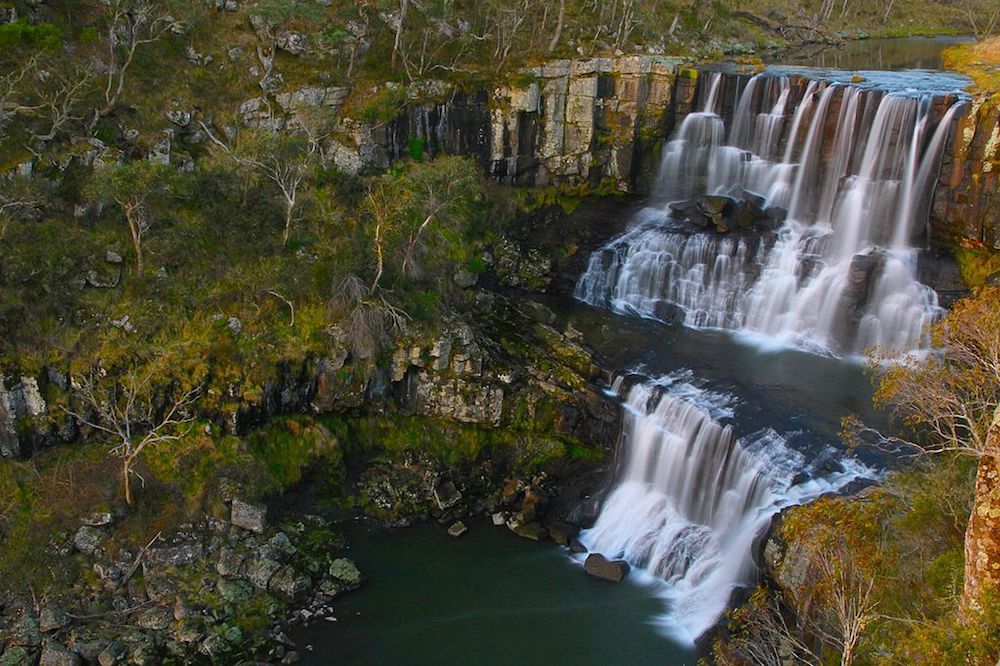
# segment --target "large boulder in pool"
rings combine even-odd
[[[730,211],[735,203],[733,199],[729,197],[718,195],[705,195],[697,198],[696,203],[699,210],[706,215],[710,217],[717,215],[724,214]]]
[[[597,578],[613,582],[621,582],[629,572],[630,566],[625,560],[610,560],[598,553],[593,553],[587,556],[584,566],[586,573]]]

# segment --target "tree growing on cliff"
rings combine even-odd
[[[884,369],[875,397],[876,406],[887,407],[914,436],[911,440],[890,439],[894,444],[922,455],[955,454],[973,456],[979,461],[974,501],[965,536],[965,577],[961,608],[966,612],[978,611],[985,595],[1000,593],[1000,287],[985,287],[972,297],[960,301],[948,315],[932,327],[932,338],[936,352],[925,358],[878,358],[876,367]],[[871,430],[853,422],[854,435],[863,436]]]
[[[279,40],[298,24],[316,22],[324,16],[324,6],[315,0],[303,0],[296,2],[285,0],[261,0],[249,6],[247,10],[260,42],[256,47],[256,54],[261,67],[260,88],[267,96],[272,80]]]
[[[366,232],[376,259],[372,290],[379,288],[387,268],[391,268],[397,275],[414,281],[423,278],[428,271],[461,254],[463,247],[460,237],[472,205],[479,193],[480,179],[472,162],[466,158],[441,157],[432,161],[414,163],[403,169],[388,173],[373,182],[367,194],[366,207],[371,219]]]
[[[202,126],[215,146],[230,159],[248,172],[262,177],[277,187],[284,212],[283,219],[282,246],[287,246],[298,211],[302,189],[317,165],[319,143],[306,136],[251,129],[239,132],[230,144],[219,139],[203,122]]]
[[[98,116],[106,116],[113,112],[119,103],[125,88],[127,75],[134,62],[137,53],[141,48],[158,41],[178,24],[167,10],[165,3],[151,0],[108,0],[105,4],[105,34],[107,52],[106,77],[103,96],[104,104],[98,111]]]
[[[137,273],[142,273],[144,265],[144,242],[154,223],[153,207],[171,195],[178,180],[178,173],[168,166],[146,161],[136,161],[129,163],[102,167],[96,171],[85,189],[86,194],[97,199],[113,201],[121,210],[126,220],[133,249]]]
[[[142,486],[146,482],[135,468],[144,450],[166,442],[177,441],[184,436],[185,426],[194,420],[189,409],[200,396],[200,386],[163,398],[158,398],[154,381],[155,365],[144,371],[136,367],[129,370],[119,383],[106,374],[95,372],[81,380],[74,393],[84,409],[80,411],[66,411],[79,422],[109,436],[112,440],[110,454],[120,459],[124,495],[127,505],[134,506],[132,478],[137,478]]]

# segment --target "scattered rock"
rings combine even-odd
[[[61,628],[67,625],[70,619],[67,613],[61,608],[54,606],[47,606],[41,610],[39,617],[39,629],[43,632],[50,632]]]
[[[262,590],[266,590],[272,577],[281,569],[282,565],[277,561],[266,558],[261,558],[249,570],[248,577],[255,587]]]
[[[293,601],[300,599],[311,589],[311,581],[309,576],[301,574],[291,566],[286,565],[275,574],[271,579],[269,585],[269,590],[273,593]]]
[[[74,534],[73,543],[77,550],[84,554],[89,555],[93,554],[105,539],[107,535],[101,530],[93,526],[85,525]]]
[[[540,541],[545,539],[549,532],[540,524],[536,522],[530,522],[522,524],[516,524],[511,528],[513,532],[519,536],[535,541]]]
[[[117,265],[121,265],[123,262],[123,257],[115,251],[108,250],[105,256],[105,260],[108,264]]]
[[[467,527],[462,521],[457,521],[450,526],[448,530],[448,535],[454,538],[460,537],[468,531]]]
[[[266,507],[246,503],[238,499],[232,501],[230,522],[236,526],[260,534],[264,531],[267,510]]]
[[[579,554],[588,552],[587,548],[579,539],[575,538],[569,542],[569,548],[572,553]]]
[[[569,546],[572,540],[576,537],[579,532],[579,527],[560,521],[556,521],[547,525],[548,529],[549,535],[557,544],[564,546]]]
[[[614,582],[621,582],[629,572],[630,568],[629,564],[623,560],[609,560],[604,556],[598,553],[592,553],[587,558],[584,566],[586,573],[597,578]]]
[[[338,558],[331,563],[328,572],[330,577],[341,583],[344,589],[354,589],[361,585],[362,579],[361,573],[355,564],[351,560],[344,558]]]
[[[494,526],[502,526],[506,524],[508,518],[507,514],[501,511],[495,513],[491,515],[492,522]]]
[[[227,328],[235,335],[239,335],[242,329],[242,323],[240,319],[236,317],[230,317],[227,321]]]
[[[38,666],[78,666],[82,663],[79,655],[59,643],[49,642],[43,648]]]

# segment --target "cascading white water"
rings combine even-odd
[[[724,75],[711,72],[703,85],[698,110],[685,117],[663,153],[657,194],[670,201],[691,200],[706,195],[762,198],[764,210],[788,212],[776,235],[742,233],[731,236],[692,231],[662,212],[647,212],[631,230],[592,255],[588,268],[578,282],[574,296],[587,302],[658,318],[680,306],[686,325],[735,329],[811,349],[853,354],[874,346],[903,351],[926,345],[925,325],[940,315],[935,292],[916,280],[916,251],[912,244],[927,216],[944,146],[958,105],[953,105],[934,126],[930,94],[922,97],[820,80],[795,84],[787,77],[765,73],[750,78],[738,97],[728,133],[719,111]]]
[[[661,581],[670,609],[663,625],[679,639],[693,642],[716,622],[727,607],[734,588],[752,583],[756,572],[751,554],[754,541],[764,532],[775,514],[786,506],[801,503],[840,488],[871,472],[855,461],[845,461],[840,470],[821,476],[806,463],[803,456],[787,446],[783,437],[770,428],[740,438],[720,420],[733,417],[734,399],[694,386],[690,373],[680,373],[635,385],[628,394],[621,452],[623,457],[615,487],[605,501],[596,524],[580,536],[590,550],[613,558],[622,557]],[[804,470],[806,480],[793,484],[794,477]]]

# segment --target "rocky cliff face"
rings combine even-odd
[[[522,83],[473,94],[437,91],[443,102],[410,105],[398,119],[380,126],[346,119],[332,153],[339,167],[352,174],[373,167],[380,167],[416,148],[431,154],[461,154],[473,156],[499,181],[517,185],[592,184],[611,181],[624,192],[641,186],[644,165],[648,163],[651,147],[668,133],[677,59],[651,55],[581,60],[557,60],[521,73]]]
[[[541,304],[513,303],[506,298],[483,291],[468,317],[452,316],[442,333],[409,335],[388,352],[391,362],[383,368],[372,358],[354,358],[335,340],[327,356],[292,366],[275,368],[273,379],[265,385],[262,396],[254,402],[238,401],[202,415],[229,433],[243,434],[273,415],[299,412],[372,414],[390,412],[433,418],[492,429],[516,425],[534,430],[541,435],[571,437],[594,447],[609,447],[616,438],[620,414],[617,404],[602,395],[600,385],[607,378],[571,326],[561,331],[554,314]],[[71,417],[47,403],[44,393],[53,404],[64,404],[71,399],[68,377],[50,368],[39,377],[27,376],[0,382],[0,457],[25,457],[41,446],[73,442],[79,433]],[[227,389],[229,395],[240,395],[238,383]]]
[[[932,236],[940,242],[966,238],[982,242],[992,249],[1000,249],[1000,105],[985,95],[977,95],[968,105],[968,110],[956,123],[955,130],[946,147],[931,215]]]

